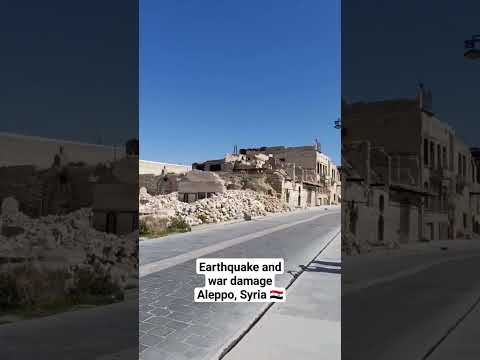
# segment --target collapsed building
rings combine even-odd
[[[210,198],[213,194],[225,192],[226,188],[224,184],[225,182],[217,174],[210,172],[205,172],[196,170],[192,170],[179,179],[177,186],[178,186],[178,199],[184,202],[192,202],[206,198]]]
[[[431,108],[431,93],[420,87],[418,96],[413,99],[399,99],[364,103],[342,104],[342,151],[343,235],[345,248],[404,243],[442,239],[471,238],[478,235],[480,218],[478,190],[480,182],[475,157],[451,127],[437,118]]]
[[[0,168],[0,201],[12,197],[18,201],[19,211],[28,216],[34,218],[55,214],[64,215],[83,208],[93,208],[93,225],[97,230],[120,234],[129,233],[138,228],[138,151],[138,140],[128,141],[122,156],[117,148],[112,150],[101,146],[67,142],[61,140],[32,138],[21,136],[22,143],[28,148],[48,150],[47,154],[39,154],[32,164],[30,159],[17,157],[16,162],[5,163]],[[98,162],[94,164],[94,155],[97,151],[99,155]],[[110,150],[115,152],[111,157],[107,156]],[[85,161],[82,161],[82,151],[85,151]],[[57,152],[51,151],[55,145]]]
[[[341,197],[340,178],[338,169],[328,157],[319,151],[318,145],[312,146],[288,147],[283,146],[254,148],[235,150],[233,154],[228,154],[222,159],[206,161],[202,163],[193,163],[192,168],[198,170],[215,172],[226,181],[227,188],[236,189],[249,186],[249,182],[257,182],[256,187],[262,191],[277,197],[292,207],[303,207],[339,204]]]

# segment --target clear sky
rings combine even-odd
[[[235,144],[240,148],[247,147],[284,145],[288,146],[311,145],[317,137],[324,151],[338,164],[340,157],[340,133],[332,126],[340,114],[340,1],[324,0],[261,0],[224,1],[204,0],[141,0],[140,5],[140,149],[142,159],[184,164],[223,157],[225,153],[231,153]]]
[[[480,146],[480,126],[478,106],[480,95],[480,61],[471,61],[464,58],[464,41],[476,34],[480,34],[480,0],[465,0],[458,2],[431,0],[405,0],[385,3],[378,0],[344,0],[342,19],[342,93],[350,101],[364,101],[416,96],[418,83],[422,82],[433,94],[433,110],[439,119],[451,125],[459,136],[470,146]]]
[[[127,140],[138,137],[138,17],[138,8],[135,1],[77,1],[51,0],[44,2],[33,0],[0,1],[0,42],[2,49],[0,60],[0,131],[12,133],[109,145],[123,145]]]

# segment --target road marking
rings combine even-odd
[[[427,264],[418,266],[413,268],[401,271],[394,274],[382,277],[368,281],[360,283],[356,285],[352,285],[342,286],[342,296],[360,291],[371,287],[390,282],[392,282],[401,278],[410,276],[429,269],[434,266],[453,261],[471,259],[471,258],[480,257],[480,255],[472,255],[462,256],[464,255],[450,258],[434,261]]]
[[[301,224],[312,221],[321,217],[333,214],[338,214],[338,212],[328,212],[330,213],[325,213],[287,224],[283,224],[253,233],[245,235],[229,240],[228,240],[212,245],[186,253],[176,256],[140,266],[139,272],[141,277],[157,272],[161,271],[174,266],[215,252],[247,241],[273,233],[279,231]]]

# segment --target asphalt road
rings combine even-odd
[[[343,258],[342,309],[342,359],[368,360],[383,359],[444,359],[442,352],[451,351],[452,346],[446,346],[456,335],[458,325],[469,320],[475,313],[471,308],[480,298],[480,251],[477,246],[471,248],[464,246],[458,249],[438,250],[434,251],[412,250],[403,254],[361,258]],[[461,356],[456,358],[464,360],[480,358],[480,348],[474,351],[470,348],[469,357]],[[462,331],[474,336],[466,330],[474,328],[465,326]]]
[[[194,303],[193,298],[194,288],[204,284],[204,278],[195,273],[195,261],[197,257],[228,258],[253,257],[284,258],[286,273],[277,277],[276,285],[282,286],[287,284],[302,265],[308,264],[317,254],[340,230],[340,215],[339,208],[317,208],[284,215],[268,217],[256,220],[227,225],[218,225],[190,233],[170,236],[162,239],[142,241],[140,245],[140,344],[140,355],[143,360],[154,359],[170,360],[185,359],[216,359],[223,349],[241,334],[251,323],[267,304],[263,303]]]

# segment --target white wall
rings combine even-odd
[[[192,170],[191,166],[186,165],[172,164],[157,162],[143,160],[139,160],[139,174],[146,174],[161,175],[162,171],[165,167],[167,173],[171,173],[180,174],[185,173]]]
[[[62,145],[69,161],[74,162],[83,162],[89,165],[93,165],[115,160],[123,157],[125,153],[124,146],[116,147],[74,142],[61,140],[27,136],[14,134],[0,133],[0,166],[27,165],[33,165],[41,169],[48,168],[52,165],[55,155],[59,150]]]

